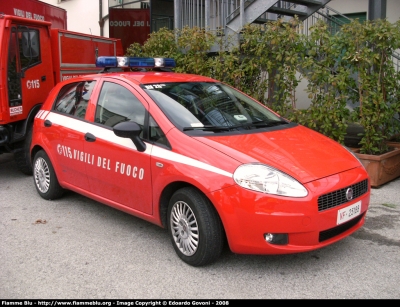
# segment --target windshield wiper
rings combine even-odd
[[[227,126],[213,126],[207,125],[199,127],[185,127],[184,126],[183,131],[197,130],[208,131],[227,131],[236,130],[239,128],[250,130],[254,128],[258,128],[271,127],[285,124],[289,123],[283,120],[273,121],[269,121],[261,120],[259,121],[255,121],[251,123],[245,123],[237,125]]]
[[[204,125],[206,126],[196,127],[185,127],[184,126],[183,131],[195,130],[210,131],[228,131],[235,130],[238,128],[247,128],[248,125],[241,125],[223,126],[216,126]]]
[[[283,120],[277,120],[269,121],[262,120],[258,121],[253,121],[252,124],[253,125],[258,128],[263,127],[270,127],[277,126],[281,125],[288,124],[288,122]]]

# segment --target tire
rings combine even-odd
[[[15,160],[18,170],[27,175],[32,175],[33,171],[32,166],[30,155],[30,147],[32,139],[32,126],[28,131],[25,139],[21,149],[17,152],[14,155]]]
[[[64,193],[64,189],[60,186],[53,167],[47,154],[43,150],[39,150],[35,155],[33,162],[33,171],[34,183],[37,191],[41,197],[47,200],[56,199],[61,197]]]
[[[174,193],[170,200],[168,210],[168,231],[174,248],[179,257],[188,264],[195,267],[203,266],[214,262],[221,255],[224,244],[224,233],[222,224],[216,210],[210,202],[201,192],[194,188],[190,187],[186,187],[179,190]]]

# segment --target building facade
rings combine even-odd
[[[53,5],[58,6],[66,10],[68,14],[68,26],[69,30],[91,34],[109,36],[109,21],[108,16],[110,7],[127,8],[137,8],[150,7],[153,20],[157,18],[159,23],[170,28],[173,27],[171,20],[174,16],[174,2],[182,4],[198,1],[205,4],[208,0],[148,0],[144,1],[132,0],[40,0]],[[342,14],[357,14],[364,15],[369,18],[369,4],[370,0],[332,0],[327,3],[328,6]],[[386,0],[386,18],[391,22],[395,22],[400,19],[400,6],[398,0]],[[224,0],[209,0],[211,7],[214,2],[216,3]],[[196,12],[185,11],[185,14],[196,14]],[[199,18],[203,18],[199,14]]]

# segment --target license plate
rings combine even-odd
[[[339,210],[338,209],[337,220],[337,225],[341,224],[361,214],[361,201],[359,201],[355,203],[354,204]]]

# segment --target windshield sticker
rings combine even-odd
[[[191,125],[190,123],[191,127],[203,127],[205,126],[201,123],[191,123]]]
[[[247,117],[243,115],[234,115],[234,118],[239,121],[247,121]]]
[[[160,89],[166,86],[165,84],[155,84],[151,85],[145,85],[144,87],[149,90],[156,89]]]

